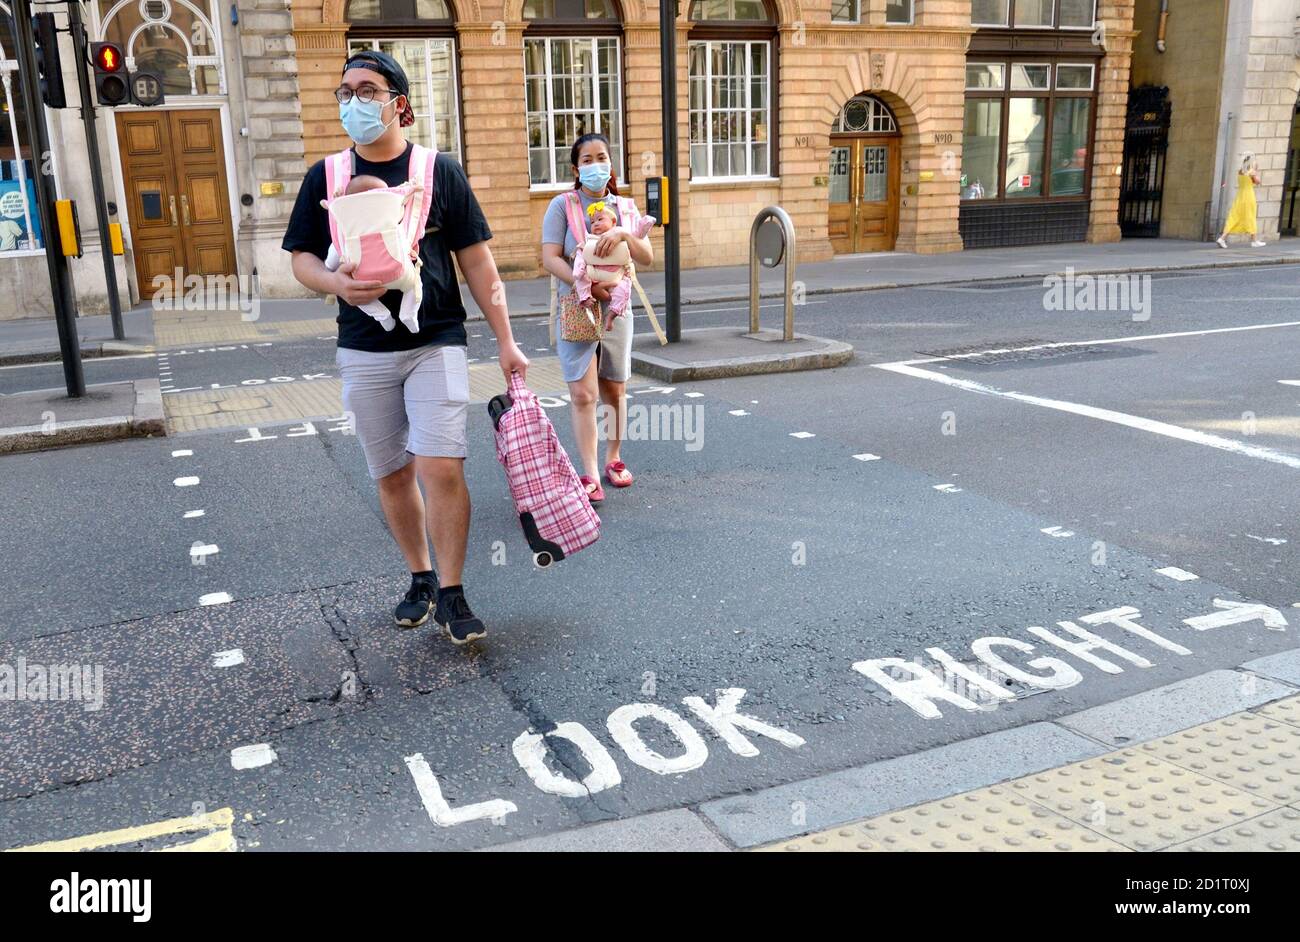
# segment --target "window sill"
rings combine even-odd
[[[45,251],[42,247],[38,249],[16,249],[5,251],[0,251],[0,260],[16,258],[41,257],[45,255]]]
[[[779,185],[781,181],[779,177],[763,176],[751,176],[747,177],[728,177],[694,178],[689,181],[691,188],[736,188],[751,187],[757,185]]]
[[[553,195],[574,189],[572,182],[561,184],[530,184],[529,189],[530,196],[534,196]],[[617,184],[620,189],[624,189],[630,187],[629,182],[622,180],[618,180]]]

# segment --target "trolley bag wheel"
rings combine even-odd
[[[532,514],[526,512],[520,515],[520,522],[528,543],[534,554],[534,563],[540,568],[545,568],[555,561],[564,559],[565,555],[561,546],[542,537]]]
[[[499,423],[501,416],[505,414],[512,406],[513,402],[508,393],[502,393],[490,399],[487,405],[489,415],[493,423],[495,429],[499,429]]]

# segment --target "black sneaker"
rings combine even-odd
[[[412,628],[422,625],[427,621],[433,608],[437,590],[436,580],[415,578],[403,599],[396,607],[394,611],[395,622],[399,627]]]
[[[439,591],[434,620],[443,627],[455,645],[463,645],[486,636],[486,626],[472,612],[460,586],[446,588]]]

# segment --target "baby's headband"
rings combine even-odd
[[[594,217],[595,213],[603,211],[613,212],[611,211],[602,200],[591,204],[587,209],[587,213],[589,217]]]

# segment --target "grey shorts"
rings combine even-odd
[[[408,351],[381,353],[339,348],[335,357],[342,380],[343,409],[350,414],[372,478],[378,480],[408,465],[411,456],[465,458],[467,451],[466,426],[469,391],[466,347],[455,345],[434,345]]]

